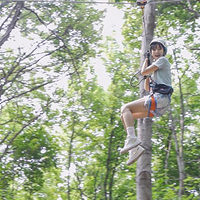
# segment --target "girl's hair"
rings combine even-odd
[[[164,56],[166,53],[166,49],[162,44],[158,42],[155,42],[151,44],[150,49],[150,54],[152,50],[157,48],[158,45],[160,49],[161,48],[162,48],[164,52]]]

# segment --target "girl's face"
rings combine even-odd
[[[151,50],[151,53],[154,60],[156,60],[164,55],[164,50],[162,46],[158,44],[157,44],[154,46],[153,47]]]

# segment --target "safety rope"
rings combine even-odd
[[[133,83],[135,78],[136,79],[137,79],[139,75],[140,73],[141,75],[141,70],[138,71],[131,77],[130,82],[131,87],[137,87],[142,81],[146,79],[146,76],[144,76],[135,84]]]
[[[66,0],[68,1],[64,0],[0,0],[0,2],[5,2],[9,3],[14,2],[19,2],[23,1],[24,2],[33,2],[37,3],[35,2],[46,3],[60,3],[77,4],[118,4],[127,5],[125,4],[130,5],[136,5],[135,3],[129,2],[117,2],[101,1],[74,1]],[[148,3],[149,4],[162,4],[170,2],[175,3],[173,2],[185,1],[187,0],[169,0],[155,1],[157,2],[149,0]]]
[[[131,87],[136,87],[144,80],[148,77],[150,78],[151,82],[152,82],[151,76],[147,75],[149,76],[144,76],[135,84],[133,84],[134,80],[138,78],[138,77],[141,73],[141,70],[138,71],[131,77],[130,82]],[[146,54],[145,52],[145,58],[148,58],[148,67],[150,64],[150,53],[148,50]]]
[[[144,11],[144,6],[141,7],[142,11],[142,18],[143,24],[144,38],[144,43],[145,41],[144,45],[146,46],[147,45],[146,32],[145,18]]]
[[[145,21],[144,16],[145,18],[144,14],[144,10],[146,3],[147,5],[147,0],[138,0],[137,2],[137,6],[138,5],[141,7],[142,13],[143,28],[144,36],[144,43],[145,47],[147,45],[146,32]],[[134,74],[130,80],[130,84],[132,87],[136,87],[144,80],[149,76],[144,76],[137,82],[139,83],[133,84],[134,79],[141,74],[141,70],[138,71]],[[148,67],[150,64],[150,54],[148,50],[146,54],[145,53],[145,58],[148,58]]]

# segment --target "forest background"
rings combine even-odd
[[[141,10],[135,3],[114,5],[124,13],[124,22],[122,30],[123,39],[121,47],[113,36],[109,36],[102,43],[102,31],[105,12],[98,9],[96,5],[83,3],[67,3],[63,1],[46,2],[32,1],[0,1],[0,61],[0,91],[1,103],[0,132],[0,198],[8,200],[49,199],[53,200],[108,199],[112,200],[136,199],[136,186],[137,182],[136,165],[126,166],[128,155],[120,155],[119,151],[123,146],[126,136],[120,120],[120,107],[125,103],[139,98],[138,87],[132,88],[130,84],[130,78],[139,67],[141,52],[142,28],[142,17]],[[200,0],[166,2],[162,1],[149,1],[156,4],[156,27],[153,36],[166,38],[169,49],[167,57],[172,65],[174,93],[169,111],[162,117],[153,119],[152,134],[151,188],[153,193],[151,199],[188,199],[200,199],[200,103],[199,99],[200,93],[200,55]],[[107,89],[100,85],[95,71],[94,58],[101,58],[106,71],[110,78],[110,83]],[[25,43],[18,41],[19,36],[24,38]]]

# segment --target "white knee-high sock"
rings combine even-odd
[[[127,135],[132,137],[136,137],[135,132],[135,128],[133,127],[127,127]]]

